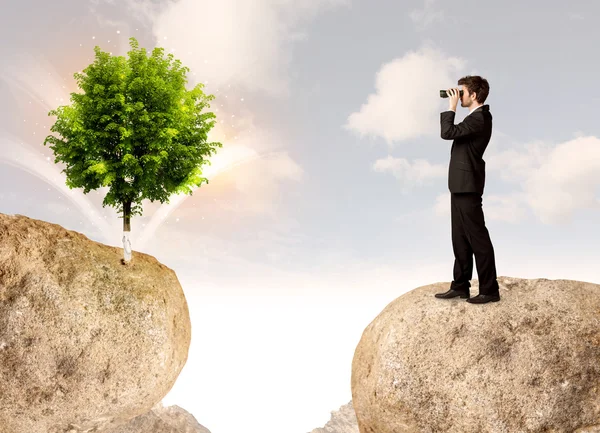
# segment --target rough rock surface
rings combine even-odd
[[[358,433],[357,420],[351,400],[348,404],[344,405],[337,411],[331,411],[331,420],[327,422],[323,428],[318,428],[311,431],[311,433]]]
[[[501,302],[469,305],[464,299],[436,299],[433,294],[447,291],[449,283],[438,283],[417,288],[392,301],[365,329],[354,354],[351,380],[352,398],[360,433],[444,432],[466,433],[567,432],[588,433],[600,431],[600,285],[570,280],[499,278]],[[474,279],[472,290],[477,288],[478,282]]]
[[[19,215],[0,214],[0,433],[53,433],[94,431],[115,427],[147,412],[169,392],[186,361],[191,337],[191,326],[187,304],[181,287],[174,272],[149,255],[134,252],[130,265],[121,265],[122,249],[97,243],[80,234],[57,225]]]
[[[139,416],[130,421],[127,425],[122,426],[101,433],[211,433],[207,428],[198,423],[194,416],[178,406],[163,407],[162,403],[158,403],[150,412]]]

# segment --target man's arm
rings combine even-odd
[[[480,132],[484,130],[484,117],[479,113],[473,113],[467,116],[461,123],[454,125],[455,114],[454,110],[450,110],[441,113],[441,139],[452,140],[461,137]]]

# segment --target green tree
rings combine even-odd
[[[215,96],[203,94],[201,82],[189,92],[185,87],[187,67],[182,67],[179,60],[173,61],[173,54],[163,57],[163,48],[155,48],[149,58],[144,48],[140,49],[136,39],[132,37],[127,59],[122,56],[112,56],[95,46],[96,60],[80,73],[73,74],[82,93],[71,93],[72,105],[62,106],[49,112],[48,116],[57,116],[57,120],[50,130],[59,134],[61,139],[48,134],[43,144],[51,143],[56,162],[65,162],[66,184],[69,188],[84,188],[84,194],[101,187],[111,187],[103,200],[103,206],[114,206],[123,219],[124,263],[129,262],[131,250],[129,238],[131,216],[142,215],[142,200],[166,202],[171,194],[183,192],[193,195],[193,188],[209,181],[202,176],[202,164],[210,164],[207,158],[223,144],[216,142],[207,142],[208,131],[214,126],[216,115],[211,112],[201,112]]]

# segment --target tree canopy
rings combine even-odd
[[[182,67],[179,60],[173,61],[173,54],[163,57],[164,48],[155,48],[149,58],[144,48],[140,49],[136,39],[132,37],[127,59],[122,56],[113,56],[95,47],[96,60],[75,77],[82,93],[71,93],[71,105],[61,106],[47,114],[57,116],[57,120],[50,130],[60,134],[60,138],[48,134],[43,144],[52,143],[56,162],[64,162],[68,188],[84,188],[84,193],[102,187],[111,187],[103,201],[103,207],[107,205],[115,206],[128,221],[130,215],[141,215],[141,202],[145,199],[168,202],[169,195],[180,192],[192,194],[193,188],[209,181],[202,176],[202,164],[210,164],[208,158],[223,144],[216,142],[207,142],[207,135],[216,122],[214,112],[201,112],[215,96],[203,94],[201,82],[189,91],[185,88],[187,67]]]

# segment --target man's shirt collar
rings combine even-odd
[[[477,109],[483,106],[483,104],[471,110],[470,111],[467,115],[467,116]]]

